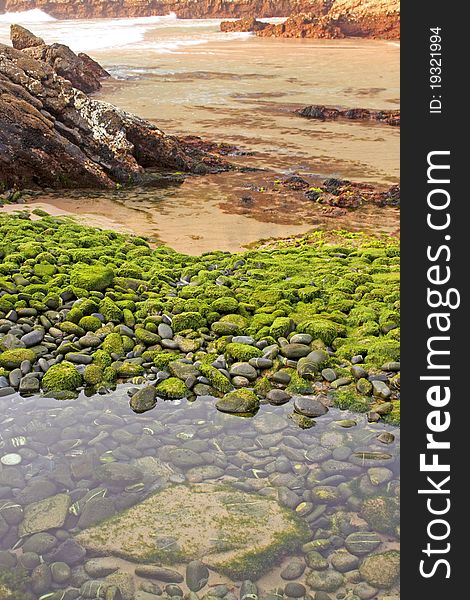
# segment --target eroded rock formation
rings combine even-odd
[[[221,31],[248,31],[253,32],[262,37],[301,38],[324,38],[331,39],[349,37],[364,37],[394,39],[400,38],[400,9],[398,0],[336,0],[328,5],[324,3],[322,7],[317,6],[311,11],[292,14],[285,22],[278,24],[267,24],[251,19],[244,19],[234,22],[222,22]]]
[[[152,178],[143,168],[153,168],[200,173],[205,173],[227,167],[225,162],[175,137],[167,135],[154,125],[109,104],[92,99],[59,74],[57,60],[48,61],[48,46],[38,46],[22,51],[0,44],[0,185],[7,188],[12,186],[25,187],[37,186],[62,187],[114,187],[119,184],[141,183]],[[39,51],[37,58],[32,55]]]
[[[286,16],[303,11],[323,11],[333,0],[0,0],[0,12],[16,12],[38,8],[59,19],[66,19],[112,17],[136,17],[158,15],[166,15],[173,12],[180,18],[236,18],[256,16],[260,18]]]
[[[101,88],[101,80],[110,77],[109,73],[102,68],[99,64],[84,53],[77,55],[67,45],[57,44],[47,45],[42,38],[36,36],[22,26],[14,24],[11,28],[11,40],[14,48],[23,51],[33,58],[49,64],[57,74],[71,82],[74,87],[86,93],[91,93],[97,91]]]

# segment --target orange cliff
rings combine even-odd
[[[253,18],[244,18],[237,21],[226,21],[221,23],[221,30],[226,32],[241,31],[250,31],[261,37],[304,38],[334,38],[357,37],[392,39],[400,39],[400,7],[399,0],[335,0],[327,5],[324,2],[323,7],[317,6],[315,11],[302,12],[292,14],[285,22],[278,24],[270,24],[259,21]]]
[[[41,9],[56,18],[65,19],[119,17],[135,17],[159,15],[165,15],[172,12],[181,18],[239,18],[255,16],[259,18],[280,17],[304,11],[312,11],[319,14],[327,10],[332,1],[328,0],[0,0],[0,13],[9,12],[17,12],[35,9]]]

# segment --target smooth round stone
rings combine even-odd
[[[394,442],[395,438],[395,437],[392,433],[388,432],[382,432],[381,434],[377,436],[377,438],[381,443],[386,444],[390,444]]]
[[[257,342],[256,341],[253,337],[249,336],[234,336],[232,340],[233,343],[239,343],[249,345],[253,345]]]
[[[342,461],[347,460],[352,453],[352,449],[347,446],[338,446],[340,447],[334,449],[332,455],[333,459],[340,461]]]
[[[158,334],[162,339],[172,339],[173,337],[173,331],[169,324],[165,323],[160,323],[158,326]]]
[[[20,339],[26,347],[32,347],[37,345],[41,343],[43,339],[45,334],[44,330],[40,329],[37,329],[23,335]]]
[[[359,582],[354,588],[354,593],[362,600],[372,600],[377,594],[377,589],[371,586],[365,582]]]
[[[400,371],[400,362],[387,362],[381,366],[381,369],[388,372],[396,372]]]
[[[337,375],[335,371],[331,368],[326,368],[321,371],[322,378],[331,383],[337,379]]]
[[[40,388],[40,382],[38,378],[30,375],[29,376],[23,377],[20,382],[19,387],[19,393],[29,393],[31,394],[39,392]]]
[[[230,376],[240,376],[252,381],[257,378],[257,372],[255,368],[248,363],[241,362],[237,363],[234,363],[230,369]]]
[[[358,557],[350,553],[345,550],[339,550],[332,554],[329,558],[332,565],[338,572],[345,573],[355,569],[359,566],[359,561]]]
[[[327,413],[328,409],[323,403],[316,399],[311,397],[303,396],[293,396],[294,410],[298,413],[308,417],[316,417],[321,416]]]
[[[310,347],[306,345],[302,344],[294,343],[284,345],[279,352],[286,358],[296,360],[303,357],[307,356],[311,351]]]
[[[253,358],[249,360],[249,364],[254,367],[262,370],[269,369],[273,366],[273,361],[270,359],[262,357],[256,357],[258,358]]]
[[[186,571],[186,583],[189,589],[193,592],[197,592],[207,585],[209,577],[209,572],[206,566],[202,562],[195,560],[187,564]]]
[[[101,558],[95,558],[86,562],[84,568],[87,574],[92,578],[103,578],[119,570],[118,564],[115,564],[115,559],[106,557]]]
[[[271,380],[275,383],[277,383],[283,385],[287,385],[289,384],[291,380],[291,375],[286,371],[281,371],[283,370],[276,372],[271,378]]]
[[[393,473],[390,469],[383,467],[370,467],[367,472],[369,479],[373,485],[378,486],[382,485],[386,483],[393,479]]]
[[[30,361],[28,360],[23,360],[20,366],[21,373],[24,375],[25,375],[31,371],[32,366]]]
[[[21,455],[15,453],[11,453],[5,455],[1,457],[0,461],[3,465],[8,466],[12,466],[20,464],[22,462],[22,458]]]
[[[234,376],[232,380],[232,384],[237,388],[246,388],[250,386],[251,385],[249,380],[245,377],[239,376]]]
[[[303,559],[295,557],[289,560],[289,561],[283,569],[280,574],[281,578],[288,581],[294,580],[300,578],[303,574],[306,568],[306,565]]]
[[[184,581],[184,577],[178,572],[174,570],[167,568],[150,565],[140,565],[135,568],[135,574],[140,577],[147,578],[169,583],[181,583]]]
[[[335,571],[312,571],[307,578],[307,583],[312,589],[332,593],[342,586],[344,580],[343,575]]]
[[[28,539],[26,541],[23,546],[23,552],[34,552],[40,555],[44,554],[48,552],[57,545],[57,539],[53,535],[46,533],[42,532],[33,535]]]
[[[175,350],[179,349],[179,342],[175,340],[171,339],[162,339],[161,342],[162,347],[166,349]]]
[[[71,569],[66,563],[62,562],[57,562],[50,565],[52,580],[57,583],[64,583],[70,579],[71,575]]]
[[[90,364],[93,360],[92,356],[85,354],[70,352],[66,354],[65,358],[66,360],[75,364],[85,365]]]
[[[382,543],[381,538],[374,532],[354,532],[347,536],[345,540],[345,548],[352,554],[359,556],[371,553]]]
[[[18,388],[19,385],[22,377],[22,374],[21,369],[17,368],[13,370],[12,370],[9,375],[9,382],[12,387],[17,388]]]
[[[290,339],[290,343],[295,344],[299,344],[308,345],[313,341],[313,337],[309,334],[302,333],[300,334],[298,333],[293,335]]]
[[[358,365],[353,365],[351,368],[351,374],[352,374],[354,378],[358,380],[363,378],[366,379],[368,378],[368,372],[362,367]]]
[[[364,362],[364,357],[361,355],[356,355],[351,358],[351,363],[354,365],[359,364]]]
[[[24,552],[19,558],[19,564],[23,567],[28,570],[32,570],[40,564],[40,558],[38,554],[34,552]]]
[[[5,387],[0,388],[0,397],[5,397],[11,395],[15,393],[15,391],[14,387],[9,386],[5,386]]]
[[[336,389],[340,387],[349,385],[351,383],[351,379],[348,377],[340,377],[331,383],[331,385],[332,389]]]
[[[294,582],[289,582],[285,587],[284,593],[286,597],[296,598],[300,598],[305,596],[306,590],[305,586],[300,583]]]
[[[32,589],[36,594],[40,594],[44,593],[49,590],[49,588],[52,582],[52,578],[50,569],[47,564],[44,563],[39,565],[35,568],[31,574]]]
[[[266,396],[266,398],[269,402],[271,404],[276,406],[283,405],[289,402],[291,398],[291,395],[283,390],[277,389],[271,389]]]
[[[147,386],[137,391],[134,395],[132,395],[130,402],[130,406],[134,412],[140,414],[153,409],[156,405],[156,391],[155,387],[151,386]]]
[[[328,569],[328,561],[321,555],[322,554],[314,549],[306,554],[306,562],[309,567],[314,570],[317,571]]]
[[[377,380],[373,380],[372,383],[374,396],[378,397],[385,400],[389,398],[391,395],[391,391],[389,387],[382,381]]]
[[[87,334],[79,339],[78,344],[83,348],[93,348],[97,347],[101,344],[101,340],[98,336],[90,334]]]

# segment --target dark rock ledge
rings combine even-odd
[[[0,44],[0,188],[45,186],[54,188],[77,187],[93,187],[102,188],[141,183],[152,176],[143,169],[174,170],[191,173],[204,174],[230,168],[227,162],[216,155],[206,152],[173,136],[167,135],[153,124],[104,102],[93,99],[82,90],[99,81],[107,73],[89,57],[76,55],[65,46],[57,45],[48,46],[28,31],[13,26],[12,35],[13,43],[24,50],[19,50]]]

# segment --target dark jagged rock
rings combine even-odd
[[[58,75],[50,64],[31,57],[32,50],[42,52],[42,46],[22,51],[0,44],[0,181],[3,187],[23,187],[46,186],[55,188],[72,187],[115,187],[116,183],[125,184],[141,183],[144,179],[144,169],[149,167],[202,174],[227,168],[227,163],[183,142],[175,137],[167,135],[154,125],[107,103],[96,101],[74,87],[71,82]]]
[[[335,120],[339,118],[354,120],[358,120],[369,121],[373,120],[391,125],[400,126],[400,110],[375,110],[359,108],[341,109],[319,105],[310,105],[298,111],[299,115],[306,118],[324,120]]]
[[[10,37],[12,42],[13,47],[18,50],[23,50],[26,48],[30,48],[44,45],[45,43],[43,39],[35,35],[31,32],[25,28],[14,23],[11,27]]]
[[[13,47],[18,50],[23,50],[33,58],[49,64],[56,73],[71,82],[74,87],[88,94],[97,91],[101,88],[101,80],[111,76],[95,60],[83,53],[76,55],[67,45],[59,44],[47,45],[43,40],[19,25],[12,25],[10,35]]]

